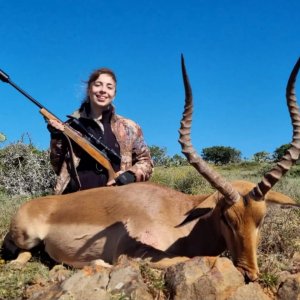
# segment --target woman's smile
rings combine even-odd
[[[92,110],[97,110],[95,111],[101,110],[111,104],[115,96],[116,91],[114,79],[109,75],[107,74],[100,74],[100,75],[93,83],[90,88],[90,99],[91,103],[90,103],[93,108]]]

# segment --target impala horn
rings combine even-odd
[[[294,67],[291,73],[287,84],[286,91],[286,96],[288,108],[292,123],[293,129],[293,135],[291,145],[279,162],[267,173],[264,176],[261,182],[257,184],[249,194],[256,200],[263,200],[266,194],[281,178],[291,167],[298,159],[300,154],[300,115],[299,108],[297,104],[295,89],[295,84],[300,65],[300,57]]]
[[[185,66],[183,55],[181,55],[181,62],[183,78],[184,85],[185,91],[185,103],[184,110],[181,122],[181,126],[179,132],[180,136],[179,138],[179,142],[182,148],[182,152],[186,157],[188,161],[205,179],[225,197],[226,202],[230,205],[232,205],[239,200],[240,196],[238,192],[234,189],[232,185],[228,182],[219,174],[212,169],[196,152],[191,143],[191,127],[193,107],[193,101],[192,92],[188,77]]]

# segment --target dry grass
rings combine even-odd
[[[141,274],[146,285],[147,285],[149,293],[153,296],[153,299],[169,299],[169,293],[165,283],[164,276],[164,274],[162,270],[154,269],[150,268],[148,264],[146,263],[141,263],[140,268]]]
[[[24,269],[16,269],[7,264],[0,264],[0,299],[24,299],[23,297],[26,292],[26,288],[32,285],[47,281],[49,277],[49,271],[47,267],[42,264],[38,262],[31,262],[26,265]]]
[[[258,262],[261,274],[261,281],[264,285],[271,286],[275,286],[277,283],[277,278],[282,271],[288,271],[292,273],[300,271],[299,269],[294,269],[292,258],[298,253],[300,253],[300,209],[282,209],[278,206],[270,205],[268,209],[268,213],[264,221],[261,231],[261,239],[258,251]]]
[[[151,179],[152,182],[159,183],[170,187],[180,191],[184,193],[191,194],[201,194],[199,193],[205,194],[214,191],[204,178],[198,175],[197,171],[193,168],[189,166],[183,166],[181,167],[168,167],[170,168],[160,167],[156,168],[153,175]]]
[[[19,206],[23,203],[28,200],[28,198],[19,196],[20,197],[14,196],[8,196],[5,194],[0,192],[0,217],[1,215],[0,222],[0,242],[3,239],[8,229],[10,221],[12,216],[16,211]]]

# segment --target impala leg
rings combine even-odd
[[[90,264],[92,266],[98,267],[96,266],[98,266],[106,268],[112,268],[112,265],[108,263],[101,259],[95,259],[97,260],[93,260]]]
[[[16,259],[9,262],[9,266],[10,264],[13,268],[22,269],[31,258],[32,256],[31,252],[25,250],[21,250],[19,253],[17,258]]]
[[[4,240],[1,251],[2,257],[6,260],[10,260],[8,264],[14,268],[20,269],[24,267],[27,262],[31,259],[32,255],[28,250],[23,250],[17,247],[13,240],[12,241],[11,234],[7,233],[4,239]]]

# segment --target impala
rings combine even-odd
[[[123,254],[133,258],[146,258],[156,265],[165,266],[196,256],[217,256],[227,249],[231,252],[233,262],[249,281],[257,280],[259,273],[256,254],[259,237],[259,230],[267,211],[266,203],[271,202],[283,205],[300,206],[289,197],[271,189],[290,168],[299,157],[300,149],[300,115],[295,96],[295,83],[300,63],[299,59],[290,76],[287,86],[287,102],[293,126],[293,135],[290,148],[272,170],[268,172],[258,184],[245,181],[228,182],[204,161],[195,151],[190,140],[190,134],[193,106],[191,89],[182,56],[182,68],[185,91],[185,107],[181,123],[179,143],[189,162],[217,191],[209,195],[188,195],[161,185],[150,183],[135,183],[123,186],[91,189],[65,195],[52,195],[31,200],[21,206],[12,220],[9,231],[2,246],[11,251],[19,249],[19,256],[16,261],[24,262],[31,258],[28,251],[40,243],[44,243],[45,250],[55,261],[79,268],[99,259],[111,265]]]

